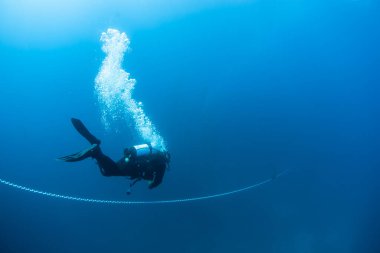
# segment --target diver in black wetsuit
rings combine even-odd
[[[101,151],[100,146],[101,141],[91,134],[79,119],[72,118],[71,121],[77,131],[90,142],[91,146],[84,150],[77,153],[59,158],[57,159],[66,162],[74,162],[83,160],[89,157],[93,158],[96,160],[101,172],[105,176],[126,176],[135,181],[131,185],[142,179],[150,181],[149,186],[150,189],[157,187],[162,181],[166,169],[169,165],[170,159],[170,154],[166,151],[161,151],[154,148],[149,144],[140,144],[124,150],[124,156],[117,162],[115,162]]]

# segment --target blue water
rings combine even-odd
[[[5,0],[0,2],[0,113],[1,117],[0,146],[0,178],[20,185],[58,194],[89,198],[134,201],[151,201],[194,197],[232,191],[270,178],[276,171],[289,170],[287,174],[274,181],[249,191],[214,199],[166,205],[111,205],[70,201],[30,193],[0,184],[0,252],[277,252],[301,253],[318,252],[380,252],[379,187],[379,133],[380,33],[379,2],[370,0],[302,1],[229,1],[197,3],[183,1],[182,5],[168,1],[152,2],[130,9],[127,3],[112,0],[106,5],[96,4],[83,0],[66,8],[60,4],[46,4],[45,9],[23,1],[18,4]],[[131,43],[121,66],[137,81],[132,97],[144,104],[144,111],[164,139],[172,157],[171,167],[158,189],[149,190],[145,182],[137,183],[129,197],[126,193],[129,181],[124,178],[104,178],[92,160],[69,164],[55,161],[57,157],[81,150],[89,145],[74,130],[70,122],[71,117],[79,117],[102,142],[103,151],[118,160],[124,148],[143,142],[130,119],[115,120],[107,130],[101,117],[102,108],[95,90],[95,80],[105,56],[101,49],[100,35],[109,28],[114,28],[127,33]]]

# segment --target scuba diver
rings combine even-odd
[[[137,181],[144,180],[148,180],[150,189],[157,187],[162,182],[165,171],[168,168],[170,160],[170,155],[167,151],[163,151],[153,148],[150,143],[133,146],[124,150],[124,156],[119,161],[115,162],[101,151],[100,146],[101,141],[91,134],[81,121],[78,119],[72,118],[71,120],[74,127],[86,140],[90,142],[91,146],[84,150],[73,154],[58,158],[57,160],[68,162],[75,162],[83,160],[90,157],[96,160],[97,163],[103,176],[126,176],[135,181],[130,184],[131,188]],[[127,193],[130,194],[130,189]]]

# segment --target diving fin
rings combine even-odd
[[[89,157],[94,157],[100,150],[99,145],[97,144],[93,144],[88,148],[82,151],[78,152],[74,154],[68,155],[63,157],[57,158],[57,160],[67,162],[75,162],[83,160]]]
[[[93,145],[94,144],[100,144],[101,142],[101,141],[91,134],[87,128],[85,126],[79,119],[71,118],[71,121],[75,129],[88,141]]]

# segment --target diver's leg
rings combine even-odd
[[[92,157],[96,160],[101,172],[103,176],[116,176],[121,175],[117,165],[112,159],[102,153],[100,149],[99,148],[99,152],[98,152],[93,156]]]
[[[103,154],[98,144],[93,144],[92,146],[82,151],[73,154],[58,158],[56,159],[58,160],[66,162],[75,162],[83,160],[90,157],[96,160],[101,172],[104,176],[116,176],[121,175],[117,165],[112,159],[107,156]]]

